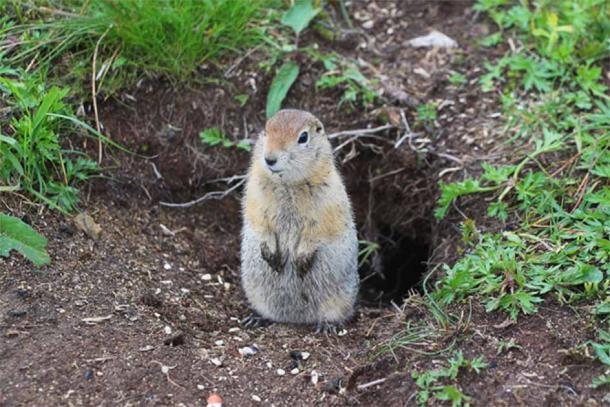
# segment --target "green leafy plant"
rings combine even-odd
[[[2,213],[0,213],[0,256],[7,257],[10,255],[12,250],[19,252],[36,266],[42,266],[50,263],[50,258],[46,250],[47,240],[28,225],[19,219]]]
[[[609,263],[610,254],[607,236],[610,219],[610,188],[606,185],[610,174],[610,103],[601,75],[600,58],[610,56],[610,50],[599,46],[607,41],[610,24],[607,2],[592,0],[518,3],[501,0],[480,0],[475,7],[489,14],[502,31],[502,39],[517,37],[527,48],[509,52],[496,61],[485,64],[487,73],[480,78],[483,91],[495,90],[499,92],[507,131],[512,137],[507,141],[513,152],[510,163],[496,166],[483,162],[481,176],[449,184],[441,184],[441,194],[435,214],[439,219],[444,217],[459,197],[470,194],[487,194],[487,214],[503,221],[513,221],[513,231],[483,233],[453,266],[445,266],[445,274],[438,281],[432,296],[443,306],[475,294],[484,303],[488,311],[502,310],[515,319],[521,314],[534,313],[547,294],[552,293],[561,302],[592,301],[595,314],[606,315],[610,310],[607,304]]]
[[[345,104],[352,110],[358,101],[364,108],[369,107],[378,97],[377,93],[372,88],[372,82],[365,77],[355,65],[343,60],[339,60],[333,57],[333,60],[326,60],[325,66],[332,68],[324,74],[321,78],[316,81],[316,88],[320,89],[337,88],[342,89],[342,94],[338,104],[339,107]]]
[[[60,141],[64,134],[75,131],[74,123],[80,123],[71,113],[69,107],[63,102],[69,90],[55,87],[46,90],[40,77],[24,75],[23,80],[19,80],[0,76],[0,91],[5,97],[12,111],[12,117],[8,126],[8,134],[0,135],[0,182],[4,183],[0,188],[5,191],[25,191],[37,200],[63,212],[73,211],[79,201],[77,184],[86,180],[97,171],[97,164],[87,158],[84,154],[63,148]]]
[[[448,79],[449,83],[453,85],[458,86],[462,85],[467,82],[467,79],[463,74],[456,72],[452,74],[451,74]]]
[[[285,26],[290,27],[296,35],[295,45],[285,44],[281,45],[273,43],[275,51],[272,57],[272,65],[278,60],[284,60],[287,54],[297,51],[299,34],[306,28],[321,10],[313,5],[312,0],[297,0],[293,6],[285,12],[281,19],[281,23]],[[298,76],[300,68],[296,61],[291,60],[286,61],[277,69],[267,96],[266,109],[266,116],[269,118],[281,108],[282,103]]]
[[[592,342],[591,345],[595,352],[597,359],[602,363],[607,366],[610,371],[610,332],[601,329],[598,333],[599,342]],[[592,387],[595,388],[608,385],[610,384],[610,375],[607,371],[605,374],[595,377],[592,382]]]
[[[416,125],[422,125],[430,131],[434,123],[437,118],[438,113],[437,112],[437,108],[436,104],[432,102],[427,102],[429,103],[420,104],[417,108]]]
[[[247,151],[251,151],[251,145],[248,143],[242,141],[238,142],[231,141],[230,139],[217,128],[209,128],[200,132],[200,138],[203,143],[211,146],[215,146],[220,145],[226,148],[231,148],[233,147]]]
[[[496,33],[489,35],[478,42],[484,47],[491,47],[497,45],[502,42],[502,33],[500,32],[496,32]]]
[[[517,349],[515,350],[521,349],[521,346],[517,344],[514,340],[515,339],[509,339],[508,341],[500,340],[497,345],[497,352],[495,352],[499,355],[503,353],[512,349]]]
[[[451,204],[458,198],[465,195],[481,192],[496,190],[496,187],[489,187],[481,186],[479,180],[468,179],[463,181],[455,183],[441,183],[440,185],[441,195],[438,201],[437,207],[434,212],[436,217],[440,219],[445,216]]]
[[[359,240],[359,244],[360,248],[358,253],[359,261],[359,267],[361,267],[369,261],[370,257],[374,254],[379,251],[380,247],[378,243],[366,240]]]
[[[471,360],[465,359],[461,351],[457,351],[448,361],[449,366],[422,372],[413,372],[412,376],[418,388],[417,400],[420,405],[425,405],[434,400],[451,402],[451,406],[460,406],[468,404],[471,398],[462,392],[459,388],[456,380],[461,370],[465,370],[480,374],[483,369],[487,367],[487,363],[484,360],[482,356]]]

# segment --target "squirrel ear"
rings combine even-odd
[[[323,133],[324,129],[324,128],[321,122],[319,121],[317,121],[315,125],[315,129],[316,133],[321,135]]]

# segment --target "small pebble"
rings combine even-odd
[[[249,357],[255,355],[257,352],[258,354],[258,349],[256,345],[251,345],[253,346],[246,346],[242,348],[239,348],[238,350],[241,355],[245,357]]]
[[[270,362],[270,361],[266,363],[267,368],[272,368],[273,365],[272,362]]]
[[[252,400],[257,401],[255,402],[260,402],[262,401],[260,397],[256,395],[252,395]]]
[[[286,372],[285,371],[284,369],[278,368],[277,371],[276,371],[279,376],[284,376]]]
[[[201,279],[205,281],[210,281],[212,279],[212,275],[210,274],[205,274],[201,276]]]
[[[222,361],[218,358],[212,358],[211,361],[214,365],[218,367],[222,366]]]
[[[314,370],[313,369],[310,375],[311,377],[311,383],[316,386],[319,381],[319,376],[320,376],[318,372]]]
[[[164,329],[165,334],[170,335],[172,332],[172,330],[170,326],[165,326]]]
[[[228,332],[231,333],[237,332],[241,330],[240,329],[239,327],[233,327],[229,329]]]
[[[309,358],[311,354],[308,352],[301,352],[301,355],[303,360],[307,360]]]
[[[205,387],[203,385],[199,384],[197,386],[198,391],[199,390],[204,390]]]
[[[166,270],[171,270],[172,266],[168,263],[164,263],[163,269],[164,268]]]
[[[224,344],[224,340],[216,340],[215,343],[216,346],[223,346]]]
[[[337,334],[339,336],[344,336],[349,332],[345,329],[340,330]]]
[[[299,369],[297,368],[292,369],[290,372],[292,375],[297,375],[299,373]]]

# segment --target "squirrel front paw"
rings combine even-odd
[[[261,255],[263,259],[269,266],[274,272],[280,273],[284,270],[285,262],[279,250],[273,251],[265,241],[261,245]]]
[[[306,274],[310,272],[314,264],[316,256],[317,250],[309,254],[304,254],[298,257],[295,261],[295,266],[298,274],[302,279]]]

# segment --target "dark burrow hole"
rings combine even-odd
[[[381,153],[365,152],[345,166],[347,187],[350,192],[356,216],[360,242],[359,247],[359,270],[361,282],[359,300],[362,305],[383,307],[393,303],[401,305],[411,292],[422,292],[422,283],[428,268],[428,261],[433,252],[435,223],[432,217],[437,194],[436,181],[431,170],[433,168],[430,162],[423,162],[408,150],[385,149]],[[375,248],[364,261],[367,249]]]
[[[421,284],[427,269],[427,262],[430,252],[430,244],[427,238],[414,238],[403,234],[386,225],[380,225],[379,230],[378,248],[360,268],[361,283],[360,300],[364,305],[382,306],[393,302],[399,306],[407,298],[410,292],[421,292]],[[359,248],[363,250],[363,244]]]

